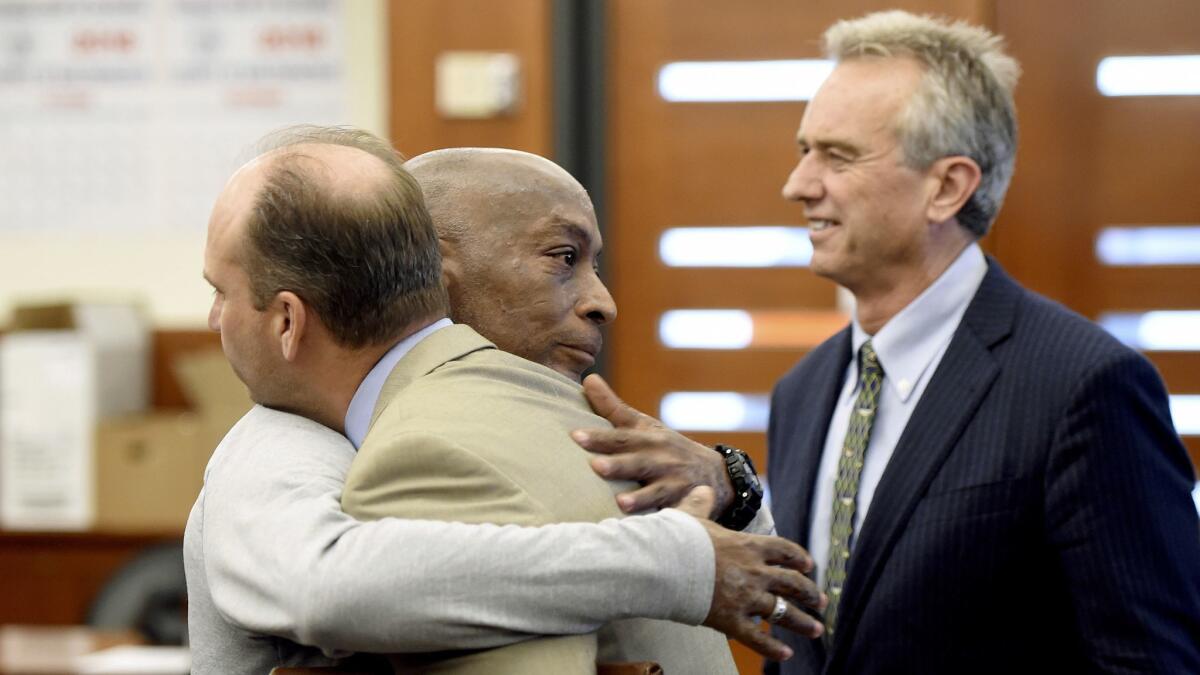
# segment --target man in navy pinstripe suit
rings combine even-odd
[[[814,641],[777,631],[795,650],[795,659],[766,667],[771,673],[1035,673],[1116,672],[1200,673],[1200,527],[1190,495],[1194,470],[1170,422],[1164,385],[1147,361],[1080,317],[1018,286],[976,244],[993,222],[1012,174],[1017,136],[1012,91],[1020,70],[994,37],[982,29],[894,11],[838,23],[825,34],[826,50],[838,65],[807,107],[798,133],[799,159],[782,192],[803,206],[813,244],[812,270],[852,291],[856,304],[852,325],[813,351],[777,384],[772,403],[768,470],[778,533],[810,548],[828,601],[825,637]]]

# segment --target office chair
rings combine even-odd
[[[93,601],[84,620],[90,626],[103,629],[133,629],[138,631],[153,645],[183,645],[187,643],[187,625],[186,610],[187,594],[181,541],[152,546],[144,550],[123,566],[107,581]]]

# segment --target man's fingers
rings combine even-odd
[[[653,457],[649,457],[645,454],[632,453],[590,458],[590,464],[595,472],[606,479],[615,480],[647,481],[660,475],[661,465],[656,462]]]
[[[729,636],[763,656],[772,660],[781,661],[791,658],[793,654],[792,649],[763,630],[754,622],[747,619],[738,622],[735,628],[728,633]]]
[[[678,499],[676,492],[671,487],[658,482],[633,491],[622,493],[617,496],[618,506],[626,513],[633,513],[670,506]]]
[[[806,574],[812,571],[814,564],[812,559],[806,550],[793,542],[777,537],[760,536],[755,538],[755,542],[764,561],[769,564],[790,568]]]
[[[589,403],[596,414],[608,420],[615,427],[621,427],[632,426],[640,420],[641,413],[624,403],[615,393],[603,378],[597,374],[592,374],[583,379],[583,389]]]
[[[635,429],[582,429],[571,432],[571,436],[579,445],[592,452],[607,454],[627,453],[646,448],[656,448],[667,444],[667,440],[659,430]]]
[[[810,638],[819,638],[824,632],[824,626],[819,620],[790,604],[784,617],[774,623],[788,630]]]
[[[700,486],[691,490],[675,508],[685,512],[699,520],[709,520],[715,501],[715,496],[712,488],[705,486]]]
[[[795,571],[782,568],[775,568],[770,571],[771,579],[768,585],[770,591],[792,601],[797,604],[819,610],[824,608],[824,597],[812,580]]]

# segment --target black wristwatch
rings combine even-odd
[[[742,530],[754,519],[762,503],[763,490],[750,457],[744,451],[718,443],[714,449],[724,457],[726,469],[734,489],[734,498],[732,503],[716,520],[717,524],[732,530]]]

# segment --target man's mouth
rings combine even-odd
[[[582,359],[593,363],[600,350],[600,345],[597,341],[596,343],[561,343],[561,346],[572,352],[577,354]]]
[[[810,232],[819,232],[840,224],[836,221],[826,219],[810,218],[808,219]]]

